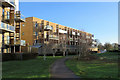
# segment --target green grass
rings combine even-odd
[[[2,65],[3,63],[2,70],[3,70],[2,77],[5,78],[49,78],[50,76],[50,74],[49,69],[51,64],[57,59],[62,58],[61,56],[55,57],[54,59],[51,55],[51,57],[47,57],[47,58],[44,62],[43,57],[38,56],[36,59],[21,61],[13,61],[3,62]]]
[[[74,59],[66,61],[66,64],[74,73],[82,78],[118,78],[118,65],[117,60],[118,62],[118,57],[117,53],[113,52],[105,52],[107,53],[99,54],[93,54],[95,55],[99,57],[100,57],[100,59],[89,61],[79,61]]]

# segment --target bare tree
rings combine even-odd
[[[104,50],[104,47],[101,42],[100,44],[99,42],[98,47],[99,50]]]
[[[109,43],[105,43],[104,46],[104,48],[108,51],[113,49],[113,46]]]
[[[62,35],[64,36],[60,37],[60,40],[59,47],[62,51],[63,53],[63,55],[64,57],[67,49],[67,45],[68,37],[66,35]]]
[[[53,57],[55,57],[56,50],[55,52],[56,48],[57,50],[58,45],[59,44],[55,43],[51,40],[48,41],[43,44],[42,45],[42,52],[44,56],[44,60],[46,60],[46,55],[49,54],[53,54]]]
[[[118,44],[117,43],[113,43],[112,45],[114,49],[114,50],[118,50]]]
[[[87,41],[86,38],[83,38],[79,40],[79,45],[77,46],[78,54],[78,59],[80,59],[80,57],[84,57],[89,55],[90,53],[90,48],[92,44],[92,42],[91,41]]]

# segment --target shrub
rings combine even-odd
[[[6,61],[15,60],[24,60],[33,59],[37,57],[38,55],[38,53],[3,53],[2,56],[2,61]]]
[[[7,53],[3,53],[2,56],[2,61],[16,60],[15,59],[15,54]]]

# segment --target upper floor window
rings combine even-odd
[[[35,32],[35,35],[38,36],[38,34],[39,33]]]
[[[39,40],[35,40],[34,44],[35,42],[35,45],[38,41]]]
[[[22,24],[23,27],[26,25]]]
[[[35,27],[39,26],[38,25],[37,21],[35,24]]]
[[[8,11],[7,12],[7,16],[6,14],[8,20],[10,17],[10,15]]]
[[[21,34],[24,35],[24,32]]]
[[[53,26],[51,26],[52,31],[53,30]]]
[[[49,25],[49,22],[47,22],[46,25]]]
[[[65,31],[67,31],[67,28],[65,26]]]

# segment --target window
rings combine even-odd
[[[22,24],[23,27],[26,25]]]
[[[24,32],[21,34],[24,35]]]
[[[35,43],[37,43],[37,40],[35,40]]]
[[[53,30],[53,26],[51,26],[52,31]]]
[[[35,27],[39,26],[38,25],[37,21],[35,24]]]
[[[35,35],[38,36],[38,34],[39,33],[35,32]]]
[[[10,15],[8,11],[7,12],[7,19],[11,18],[10,17]]]
[[[48,25],[49,25],[49,22],[45,23]]]

